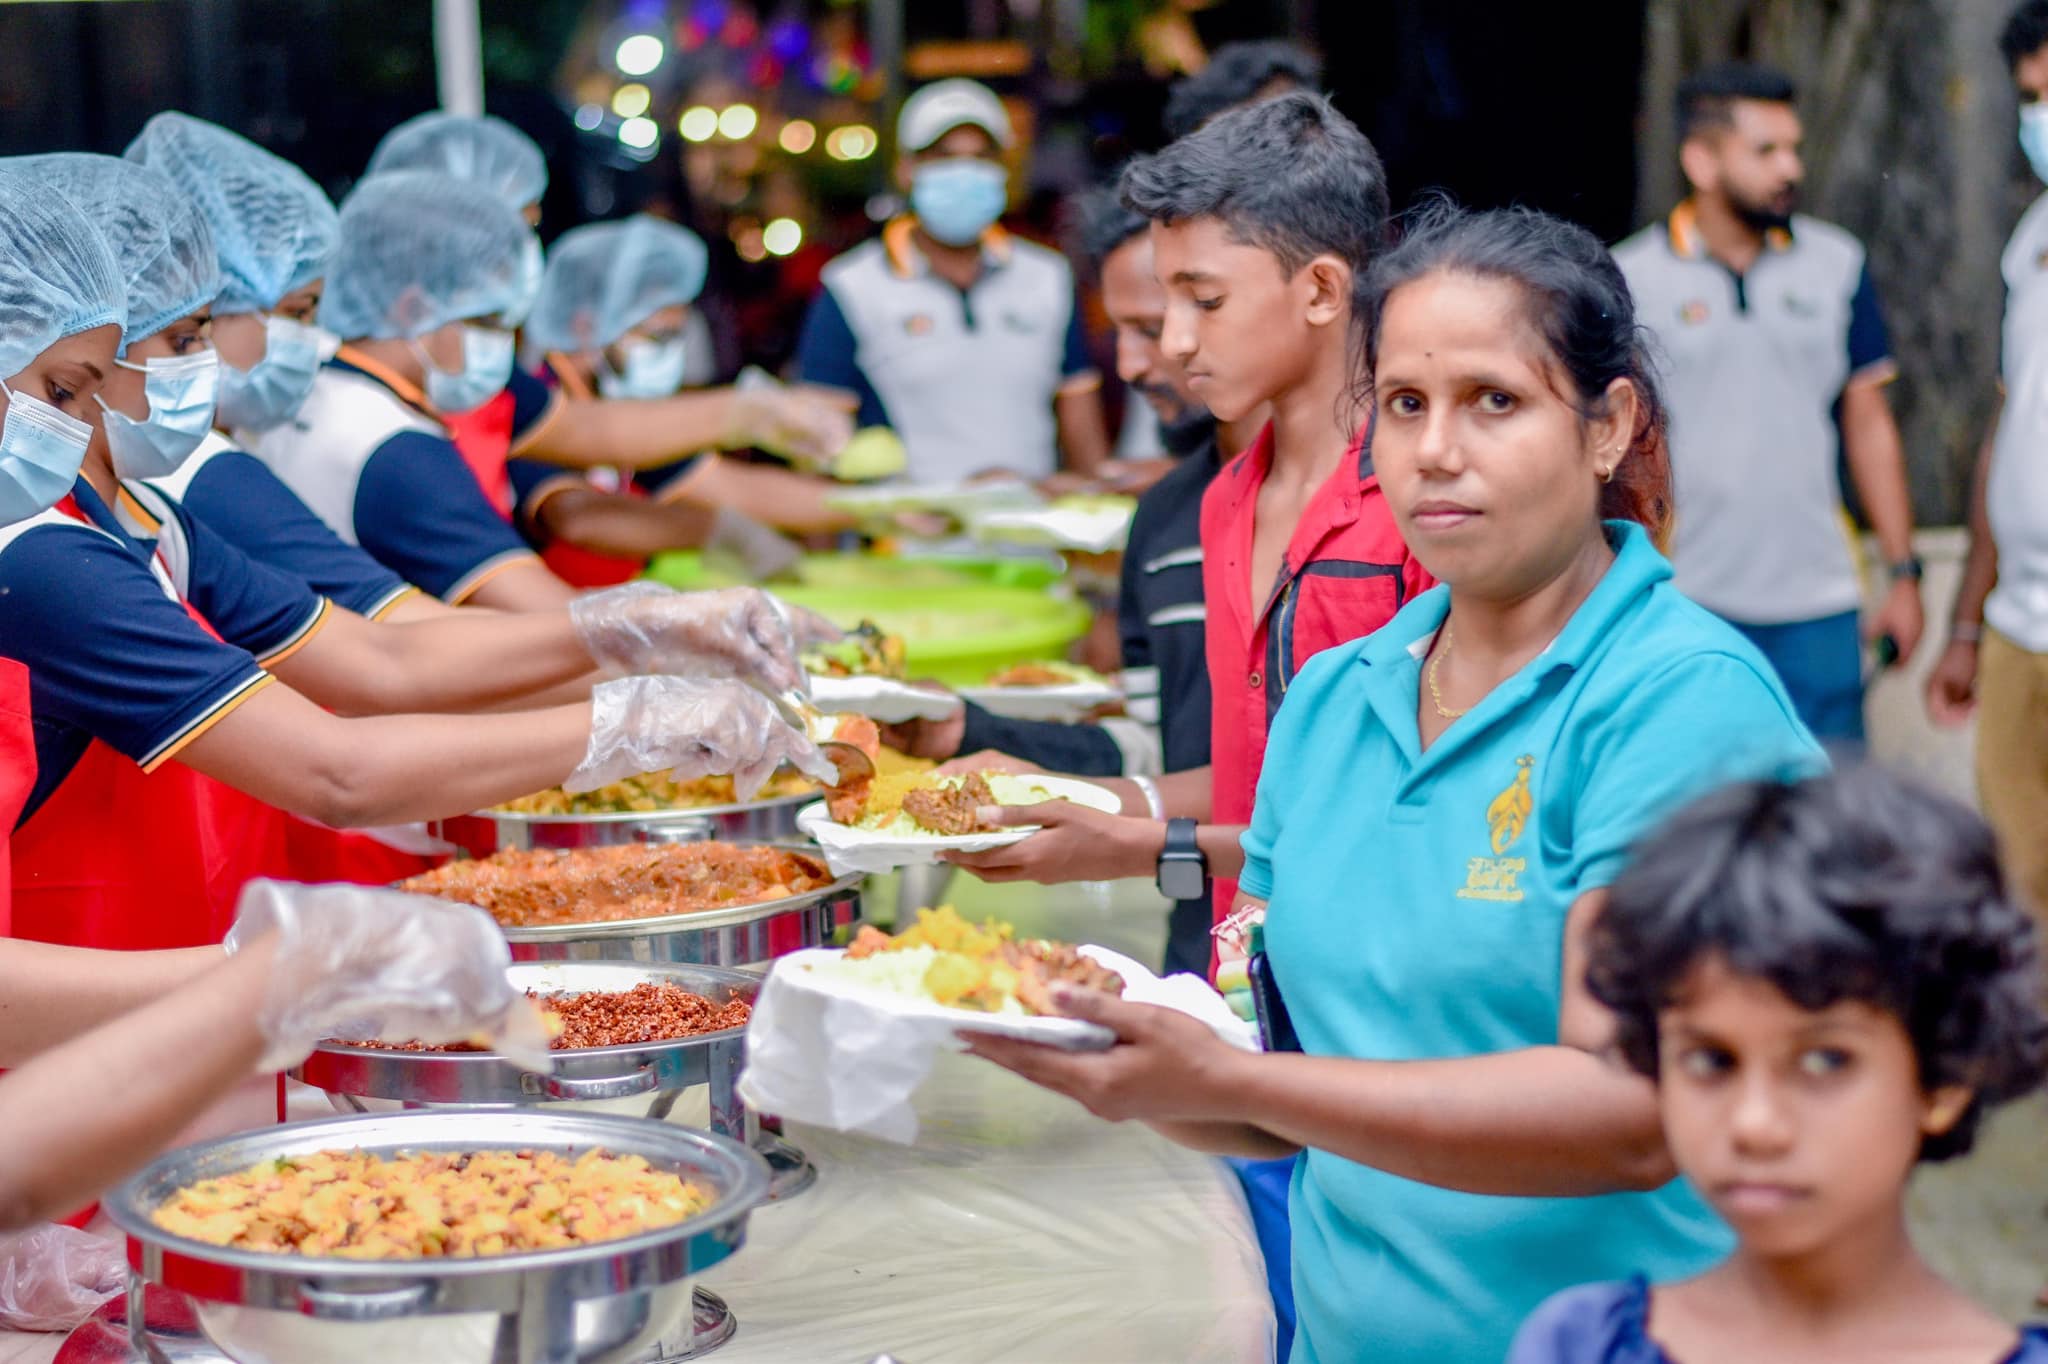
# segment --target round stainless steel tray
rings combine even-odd
[[[420,1052],[323,1042],[291,1075],[331,1094],[440,1106],[523,1106],[558,1103],[635,1101],[635,1116],[664,1120],[681,1092],[696,1085],[711,1086],[710,1129],[740,1140],[746,1136],[743,1109],[732,1089],[744,1057],[744,1028],[646,1043],[555,1051],[555,1072],[547,1077],[527,1072],[489,1052]],[[668,982],[717,1002],[736,997],[752,1003],[762,986],[759,974],[687,963],[566,962],[514,963],[506,972],[515,989],[557,994],[628,990],[643,982]]]
[[[109,1300],[93,1316],[65,1336],[50,1364],[236,1364],[203,1334],[191,1299],[131,1276],[128,1293]],[[674,1339],[659,1342],[638,1364],[680,1364],[706,1356],[733,1337],[738,1322],[721,1297],[701,1287],[694,1289],[687,1334],[679,1326]]]
[[[290,1075],[327,1093],[342,1111],[368,1112],[361,1099],[401,1103],[409,1107],[500,1107],[567,1105],[569,1111],[606,1111],[665,1121],[684,1090],[706,1085],[710,1130],[748,1144],[767,1161],[771,1173],[770,1198],[779,1201],[809,1188],[818,1174],[802,1151],[766,1131],[738,1098],[736,1084],[746,1056],[743,1027],[684,1038],[618,1046],[555,1051],[555,1072],[547,1077],[523,1071],[495,1054],[483,1052],[420,1052],[323,1042]],[[737,997],[753,1003],[762,979],[752,972],[693,964],[593,961],[515,962],[507,971],[514,988],[549,993],[625,991],[644,981],[666,981],[716,1001]]]
[[[503,849],[598,847],[643,842],[692,841],[705,839],[766,841],[800,839],[795,815],[819,797],[813,793],[731,805],[597,814],[527,814],[490,810],[433,824],[430,831],[479,857]]]
[[[204,1335],[238,1364],[355,1364],[363,1359],[431,1360],[438,1364],[633,1364],[666,1340],[697,1340],[691,1279],[743,1245],[748,1215],[766,1196],[768,1177],[762,1158],[730,1139],[639,1119],[529,1110],[415,1112],[345,1118],[265,1129],[186,1147],[162,1157],[102,1200],[106,1212],[126,1235],[129,1263],[144,1280],[190,1296]],[[385,1155],[408,1151],[547,1150],[571,1156],[593,1148],[637,1155],[711,1189],[716,1202],[699,1217],[627,1238],[561,1250],[481,1258],[392,1262],[302,1257],[217,1247],[170,1234],[150,1220],[154,1209],[181,1188],[266,1161],[334,1149],[358,1149]]]

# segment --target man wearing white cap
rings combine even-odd
[[[1011,122],[998,96],[973,80],[951,79],[924,86],[905,102],[898,124],[898,184],[909,196],[910,210],[869,241],[831,262],[805,324],[797,358],[804,381],[846,389],[860,397],[859,425],[891,425],[906,443],[912,482],[953,483],[989,470],[1005,470],[1036,481],[1061,466],[1090,475],[1110,456],[1100,401],[1100,378],[1085,350],[1071,269],[1063,255],[1006,234],[997,223],[1008,200],[1008,173],[1002,155],[1014,142]]]

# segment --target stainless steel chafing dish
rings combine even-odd
[[[429,831],[479,857],[503,849],[598,847],[641,842],[720,840],[725,841],[765,841],[797,839],[796,813],[819,798],[815,791],[796,795],[729,805],[595,814],[529,814],[492,810],[432,824]]]
[[[806,894],[753,904],[638,919],[503,929],[515,961],[618,961],[747,967],[805,947],[830,946],[852,931],[860,918],[862,875],[849,875]],[[824,860],[813,846],[784,843],[775,845]]]
[[[766,1197],[768,1174],[760,1157],[730,1139],[638,1119],[531,1109],[507,1112],[463,1111],[371,1115],[270,1128],[183,1148],[158,1160],[103,1200],[105,1211],[127,1236],[129,1263],[142,1279],[190,1296],[205,1336],[238,1364],[357,1364],[364,1360],[442,1364],[624,1364],[644,1358],[665,1339],[694,1342],[692,1278],[740,1248],[749,1212]],[[209,1245],[170,1234],[155,1225],[150,1214],[180,1188],[265,1161],[333,1149],[358,1149],[386,1155],[408,1151],[547,1150],[573,1155],[594,1148],[636,1155],[711,1189],[715,1202],[700,1216],[640,1235],[563,1250],[470,1259],[366,1261],[259,1253]]]
[[[397,1102],[409,1107],[511,1108],[547,1105],[565,1111],[618,1113],[665,1121],[686,1089],[706,1085],[710,1131],[747,1143],[770,1163],[772,1198],[788,1198],[814,1184],[818,1173],[801,1151],[761,1128],[759,1118],[742,1105],[735,1087],[745,1056],[744,1030],[737,1028],[688,1037],[627,1045],[554,1051],[555,1071],[547,1077],[527,1072],[489,1052],[418,1052],[323,1042],[291,1075],[328,1093],[338,1110],[370,1112],[362,1100]],[[516,989],[559,994],[628,990],[644,981],[667,981],[718,1002],[735,997],[754,1002],[762,979],[752,972],[692,964],[566,961],[514,963],[507,972]]]

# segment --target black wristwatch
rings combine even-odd
[[[1202,899],[1210,893],[1210,876],[1208,860],[1198,844],[1197,835],[1198,822],[1191,818],[1175,818],[1167,821],[1164,846],[1157,863],[1156,884],[1163,896],[1172,901],[1190,901]]]
[[[1918,582],[1924,578],[1924,563],[1916,554],[1901,560],[1888,563],[1888,570],[1890,578],[1895,581],[1908,580]]]

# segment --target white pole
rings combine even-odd
[[[434,30],[439,98],[442,109],[451,113],[475,116],[484,113],[482,60],[478,0],[434,0]]]

